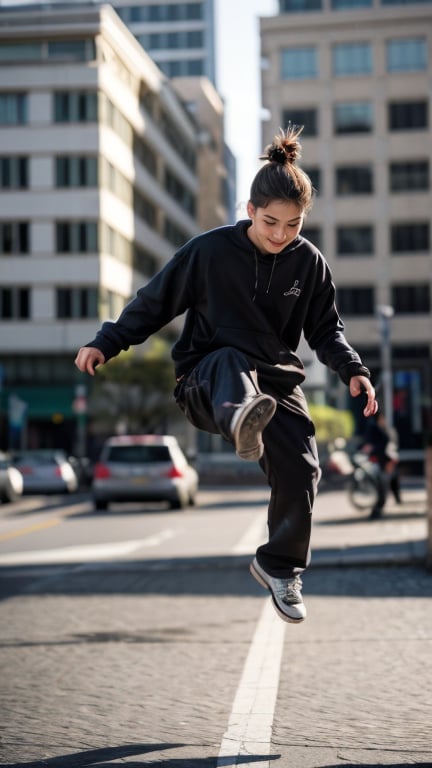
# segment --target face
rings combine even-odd
[[[278,254],[296,238],[302,228],[304,217],[304,213],[296,203],[289,201],[274,200],[266,207],[255,208],[249,200],[247,207],[248,216],[253,221],[247,231],[248,237],[260,252],[266,254]]]

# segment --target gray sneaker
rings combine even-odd
[[[298,574],[290,578],[278,578],[272,577],[266,573],[258,563],[255,557],[250,566],[250,571],[253,577],[264,587],[270,591],[275,609],[281,618],[287,622],[298,623],[302,621],[306,618],[306,608],[303,602],[301,591],[302,585],[302,580]]]
[[[237,408],[231,420],[231,432],[233,437],[237,455],[244,460],[254,461],[258,460],[262,457],[264,450],[262,439],[262,432],[274,414],[276,409],[276,400],[271,396],[264,394],[257,394],[247,398],[242,405]]]

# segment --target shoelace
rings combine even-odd
[[[301,577],[297,575],[290,579],[278,579],[278,595],[282,601],[288,604],[294,604],[303,602],[301,593],[302,583]]]

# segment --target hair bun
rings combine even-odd
[[[287,130],[280,129],[279,133],[274,138],[272,144],[266,147],[265,154],[259,158],[265,160],[279,164],[284,165],[288,163],[294,164],[301,156],[301,147],[299,138],[304,126],[299,126],[289,123]]]
[[[280,146],[271,145],[267,152],[267,156],[270,161],[276,162],[284,165],[287,159],[287,155],[285,149]]]

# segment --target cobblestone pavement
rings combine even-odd
[[[212,558],[184,561],[146,562],[8,569],[1,580],[3,601],[0,605],[1,682],[0,765],[6,768],[107,768],[116,764],[128,768],[215,768],[235,693],[266,594],[248,574],[246,556],[219,560]],[[432,766],[431,724],[432,720],[432,576],[421,562],[398,561],[404,539],[403,527],[413,508],[375,524],[352,519],[344,506],[337,508],[334,497],[329,495],[317,514],[316,563],[304,576],[304,591],[308,612],[307,622],[286,628],[270,758],[258,753],[238,759],[238,765],[274,766],[278,768],[327,768],[363,766]],[[365,557],[364,563],[340,558],[359,539],[346,531],[363,524],[360,540],[365,548],[390,539],[396,556],[381,566]],[[331,563],[330,550],[340,553]],[[420,511],[412,521],[420,526]],[[417,540],[422,528],[411,539]]]

